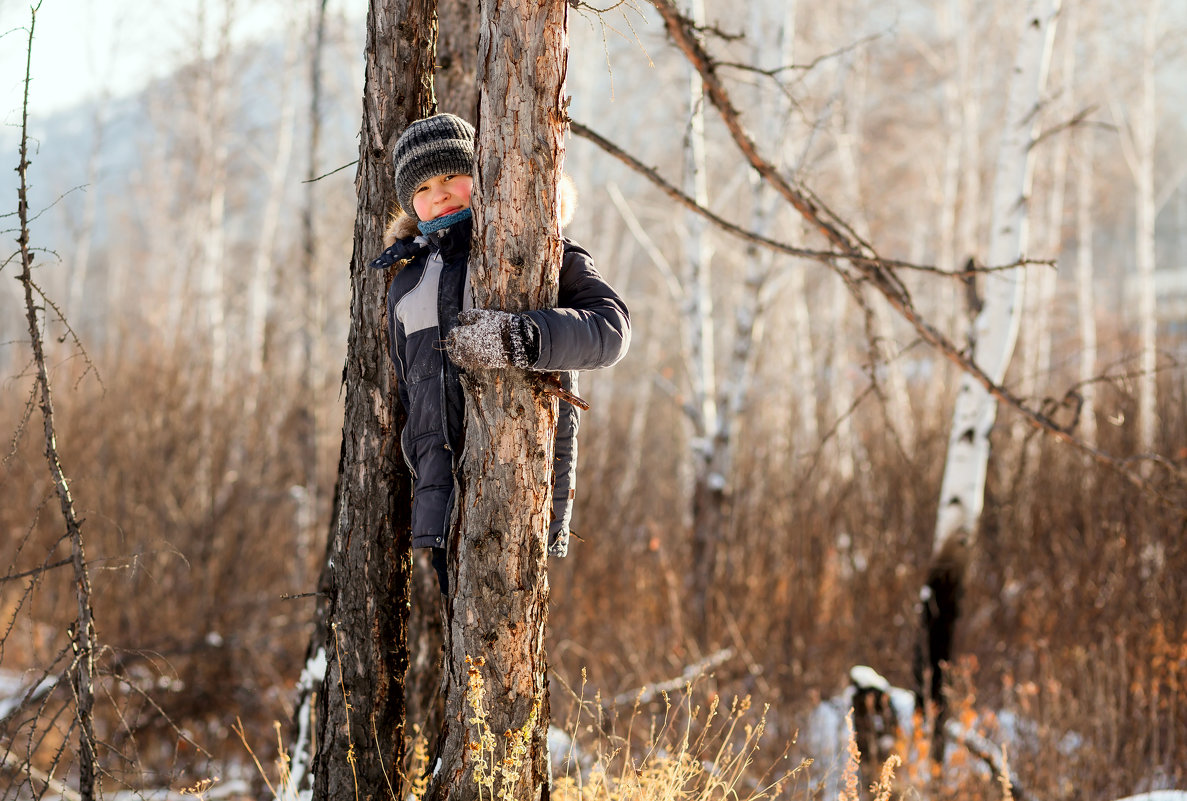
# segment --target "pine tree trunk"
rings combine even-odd
[[[466,443],[462,459],[450,551],[451,602],[446,645],[447,694],[446,715],[428,797],[436,800],[478,798],[480,782],[488,782],[487,797],[506,787],[515,799],[548,798],[550,785],[546,732],[549,715],[544,644],[548,593],[545,546],[551,506],[551,475],[557,401],[541,393],[532,374],[510,369],[474,372],[463,379],[467,395]],[[563,91],[568,47],[567,4],[482,0],[479,32],[477,158],[470,278],[476,307],[517,311],[555,306],[562,253],[557,204],[563,153]],[[475,697],[477,682],[485,688],[482,702]]]
[[[435,21],[435,0],[387,0],[373,3],[369,12],[360,153],[356,180],[358,205],[350,270],[352,287],[350,323],[345,370],[345,413],[337,489],[319,601],[318,628],[311,643],[306,670],[309,690],[297,720],[316,732],[317,755],[314,765],[313,799],[387,799],[398,795],[405,720],[404,679],[407,663],[406,632],[410,570],[410,482],[398,445],[399,425],[384,317],[387,274],[367,268],[368,261],[382,251],[382,233],[395,197],[388,154],[406,125],[428,112],[431,100]],[[317,715],[312,727],[308,726],[309,700],[316,696]]]

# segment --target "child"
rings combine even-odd
[[[467,121],[450,114],[440,114],[411,123],[394,148],[393,163],[399,212],[385,236],[386,251],[370,265],[382,269],[397,267],[387,299],[389,338],[401,401],[408,415],[400,443],[413,477],[412,544],[433,549],[433,561],[443,594],[448,594],[445,553],[463,432],[464,402],[458,371],[514,367],[531,370],[560,371],[561,384],[575,392],[575,370],[609,366],[623,357],[631,339],[629,317],[625,304],[597,271],[588,252],[565,238],[557,308],[516,313],[473,308],[467,266],[471,240],[471,197],[475,131]],[[552,515],[548,543],[549,554],[566,555],[573,499],[578,411],[570,404],[561,400],[556,434]],[[562,192],[561,225],[570,218],[573,192]]]

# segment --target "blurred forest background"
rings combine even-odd
[[[318,38],[319,4],[265,1],[274,24],[239,35],[243,7],[231,0],[177,0],[176,67],[133,94],[109,93],[30,119],[36,282],[53,304],[45,317],[63,463],[81,517],[93,586],[100,670],[113,678],[96,703],[104,745],[135,766],[107,789],[173,787],[250,764],[234,723],[265,763],[276,756],[273,722],[290,720],[330,518],[339,446],[364,27],[363,8],[331,1]],[[808,728],[857,663],[872,666],[897,686],[912,687],[911,667],[958,373],[874,296],[861,305],[837,275],[818,263],[774,255],[710,227],[703,239],[686,213],[637,174],[575,135],[565,158],[581,198],[569,235],[587,247],[633,311],[634,347],[619,366],[582,377],[583,415],[574,542],[566,559],[550,563],[553,716],[561,726],[575,707],[561,684],[630,708],[637,688],[672,678],[724,648],[704,691],[770,704],[764,738],[817,761],[800,783],[805,795],[837,767]],[[1187,6],[1180,2],[1065,1],[1042,104],[1027,255],[1055,263],[1028,268],[1023,328],[1006,384],[1033,406],[1048,409],[1086,441],[1121,458],[1158,455],[1149,493],[1003,410],[995,427],[985,506],[957,640],[953,703],[991,740],[1010,743],[1009,763],[1033,798],[1097,799],[1187,785],[1187,546],[1182,469],[1187,460],[1187,82]],[[885,256],[952,271],[984,256],[994,162],[1021,19],[1012,3],[950,0],[706,3],[707,40],[734,65],[721,71],[757,143]],[[68,557],[35,409],[23,299],[9,260],[0,271],[0,564],[8,566],[0,587],[0,752],[13,753],[24,730],[4,705],[60,659],[77,606],[69,569],[42,569]],[[679,185],[689,125],[689,70],[649,5],[625,3],[603,13],[580,3],[571,11],[570,114]],[[796,215],[765,200],[716,115],[706,115],[707,204],[725,218],[810,248],[816,243]],[[963,344],[976,307],[977,283],[910,270],[902,275],[927,319]],[[1141,254],[1153,247],[1158,357],[1152,389],[1139,358]],[[16,167],[21,86],[5,74],[0,149]],[[69,714],[38,730],[35,763],[52,774],[69,726]],[[990,782],[977,774],[931,787],[936,797],[997,797]],[[708,497],[720,511],[708,549],[692,535]],[[21,797],[22,772],[0,766],[0,799]],[[1154,440],[1141,442],[1138,410],[1155,391]],[[15,172],[0,172],[1,212],[15,208]],[[708,266],[701,302],[686,266],[696,258]],[[311,70],[319,46],[321,95],[312,103]],[[691,597],[707,563],[711,598]],[[0,38],[0,47],[24,52],[20,33]],[[711,346],[692,351],[694,326]],[[8,3],[6,25],[26,24]],[[1137,211],[1154,205],[1152,230]]]

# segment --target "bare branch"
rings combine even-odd
[[[1035,147],[1042,141],[1065,131],[1081,127],[1088,125],[1087,116],[1096,110],[1097,106],[1093,105],[1087,107],[1076,113],[1073,117],[1039,133],[1030,144],[1031,149]]]
[[[86,349],[77,333],[70,324],[62,310],[41,288],[37,283],[32,282],[32,287],[42,299],[45,304],[54,312],[59,322],[66,328],[71,340],[83,358],[86,368],[76,381],[75,387],[85,378],[88,373],[94,372],[101,389],[105,392],[106,388],[97,366]]]
[[[35,385],[42,414],[45,449],[44,454],[53,482],[72,551],[78,616],[71,628],[75,657],[70,671],[75,700],[74,711],[79,733],[79,797],[84,801],[94,799],[99,774],[93,727],[94,630],[90,586],[83,550],[81,522],[76,516],[67,478],[62,467],[57,442],[51,389],[44,351],[38,308],[34,301],[35,286],[32,277],[33,258],[29,243],[28,188],[28,113],[33,40],[39,4],[30,10],[22,108],[18,171],[18,203],[20,264],[21,268],[19,279],[24,291],[25,311],[36,373]]]
[[[833,51],[818,56],[805,64],[788,64],[772,68],[765,69],[749,64],[737,62],[717,62],[717,67],[734,69],[775,78],[780,74],[789,71],[808,72],[825,62],[846,54],[872,43],[881,38],[883,34],[877,33],[868,35]]]
[[[307,184],[319,181],[357,164],[359,159],[357,159],[316,177],[305,179],[300,183]]]
[[[835,264],[838,259],[854,262],[933,274],[944,277],[961,278],[977,274],[1003,271],[1025,265],[1038,265],[1055,266],[1052,259],[1022,259],[1009,264],[982,267],[971,266],[959,271],[946,270],[939,267],[883,258],[866,258],[833,251],[824,251],[798,247],[757,233],[733,223],[701,205],[665,179],[653,168],[647,166],[617,145],[583,124],[570,118],[570,129],[574,134],[591,142],[647,179],[674,201],[705,218],[724,231],[744,240],[785,255],[818,261],[839,269]]]
[[[739,149],[753,168],[817,230],[840,253],[831,260],[821,259],[837,271],[842,258],[852,264],[863,280],[874,286],[923,339],[984,387],[990,395],[1014,410],[1029,424],[1074,447],[1119,475],[1169,508],[1183,511],[1182,504],[1169,497],[1133,467],[1134,460],[1119,458],[1085,442],[1038,410],[1032,408],[1003,386],[992,380],[965,349],[960,348],[922,316],[889,263],[879,258],[873,248],[858,238],[846,224],[804,188],[795,186],[758,152],[756,144],[745,128],[726,88],[716,73],[717,64],[703,47],[689,20],[678,11],[671,0],[650,0],[663,18],[669,34],[677,46],[701,75],[707,95],[721,117]],[[1181,468],[1159,456],[1143,456],[1137,461],[1152,462],[1161,466],[1180,483],[1187,484],[1187,476]]]

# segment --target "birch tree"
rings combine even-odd
[[[1156,98],[1155,61],[1161,0],[1147,0],[1144,6],[1140,80],[1137,107],[1122,130],[1122,149],[1134,180],[1135,202],[1135,227],[1134,256],[1138,303],[1140,376],[1138,380],[1138,450],[1145,454],[1154,453],[1158,431],[1157,408],[1157,363],[1155,269],[1156,264],[1155,233],[1157,206],[1154,183],[1157,105]]]
[[[1077,134],[1076,205],[1076,273],[1078,329],[1080,336],[1080,354],[1078,366],[1078,383],[1081,400],[1080,415],[1080,434],[1089,446],[1095,446],[1097,441],[1095,397],[1095,378],[1097,374],[1097,337],[1095,292],[1093,195],[1094,183],[1093,157],[1095,151],[1093,131],[1083,130]]]
[[[781,473],[795,440],[809,448],[817,442],[816,361],[812,344],[805,265],[797,261],[782,265],[771,250],[751,244],[746,248],[746,273],[734,313],[734,329],[725,399],[724,438],[734,450],[744,409],[751,404],[759,350],[764,340],[780,342],[772,355],[780,360],[774,380],[787,397],[794,398],[796,437],[790,436],[791,427],[784,414],[764,427],[771,442],[772,473]],[[790,93],[782,77],[795,61],[798,1],[786,0],[774,15],[769,4],[756,3],[752,6],[749,33],[756,67],[771,73],[772,79],[760,81],[754,89],[753,103],[764,110],[762,137],[773,144],[780,167],[785,167],[792,149],[804,141],[803,126],[795,121]],[[769,185],[754,172],[749,173],[754,231],[766,236],[779,228],[781,208]],[[767,313],[781,284],[778,306],[786,311],[786,325],[791,334],[771,332],[781,322]],[[729,453],[727,480],[733,480],[734,452]],[[776,269],[786,282],[776,282]]]
[[[703,636],[709,621],[710,595],[716,558],[716,543],[720,540],[724,523],[725,485],[721,451],[716,435],[718,415],[715,358],[714,298],[710,287],[713,252],[707,225],[699,215],[688,213],[686,217],[687,241],[684,299],[686,310],[684,316],[688,368],[692,400],[686,410],[690,425],[690,445],[692,465],[691,511],[692,537],[690,580],[690,600],[694,607],[693,618]],[[684,174],[685,191],[703,208],[709,205],[705,133],[705,102],[701,78],[695,68],[688,69],[688,125],[685,133]],[[688,0],[685,13],[697,25],[703,24],[705,13],[703,0]]]
[[[300,267],[297,285],[300,324],[289,353],[289,371],[297,374],[299,391],[293,434],[300,450],[302,471],[296,500],[297,510],[295,522],[298,530],[298,579],[305,584],[307,562],[312,550],[319,488],[316,481],[317,445],[319,429],[317,406],[313,403],[315,382],[315,365],[323,363],[317,356],[315,333],[323,330],[317,286],[321,273],[318,245],[316,211],[319,198],[317,178],[320,174],[319,148],[321,143],[323,88],[322,63],[326,37],[326,0],[313,0],[313,11],[309,28],[309,81],[308,134],[304,200],[301,212],[301,249],[298,256]]]
[[[1081,126],[1075,132],[1071,143],[1074,166],[1074,225],[1076,309],[1080,345],[1076,388],[1079,395],[1079,432],[1084,441],[1091,447],[1097,446],[1096,396],[1097,362],[1097,338],[1095,276],[1095,228],[1094,209],[1096,134],[1091,126]],[[1083,30],[1083,45],[1093,51],[1099,25],[1090,24],[1085,6],[1081,5],[1071,9],[1069,25],[1078,35],[1070,35],[1069,39],[1080,40],[1079,32]],[[1077,68],[1076,47],[1068,58],[1070,72],[1074,75]]]
[[[997,414],[997,401],[980,381],[965,373],[958,389],[943,478],[932,552],[926,583],[921,592],[922,628],[916,679],[921,688],[925,679],[929,681],[925,694],[943,715],[942,666],[951,658],[953,637],[968,557],[980,522],[990,448],[990,437]],[[991,236],[987,260],[992,264],[1011,264],[1024,256],[1028,244],[1027,219],[1033,171],[1036,116],[1046,77],[1060,0],[1030,0],[1021,21],[1022,32],[1008,87],[1005,127],[995,166]],[[1003,381],[1017,338],[1025,276],[1024,267],[1013,267],[986,274],[983,306],[974,323],[973,360],[996,386]]]
[[[446,648],[446,710],[428,799],[472,799],[484,794],[519,799],[547,798],[549,770],[546,733],[549,715],[544,644],[548,591],[545,544],[550,517],[551,475],[557,405],[526,372],[514,370],[478,371],[464,379],[467,402],[465,441],[449,555],[451,593]],[[479,88],[473,241],[469,265],[475,307],[519,311],[556,305],[562,249],[558,216],[559,180],[563,160],[564,80],[568,48],[567,4],[485,0],[480,5],[478,77]]]

